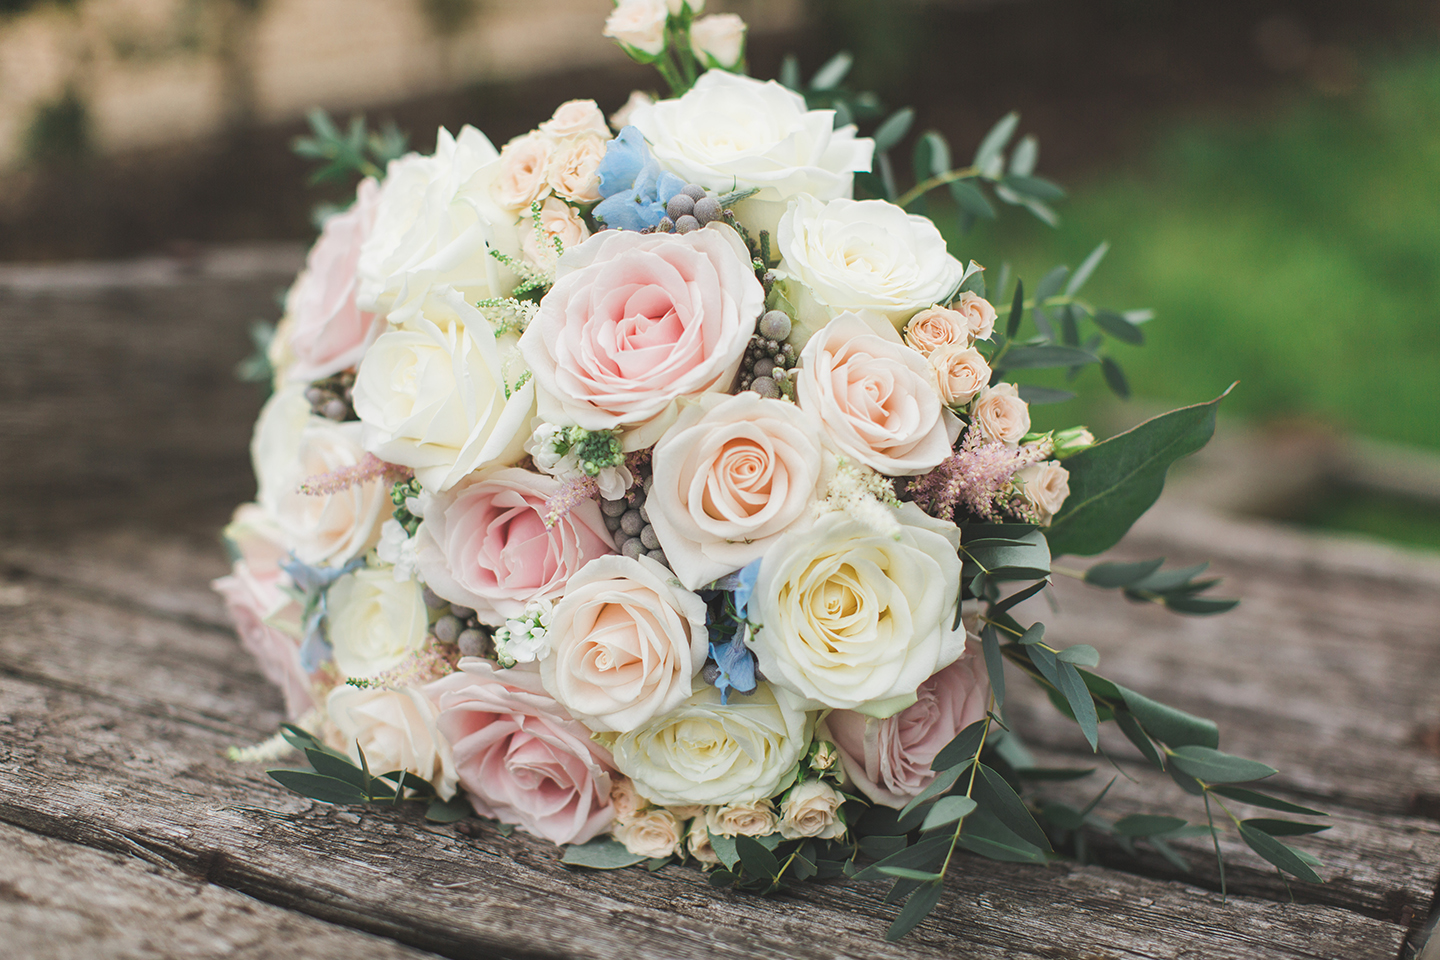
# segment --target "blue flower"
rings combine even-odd
[[[734,601],[738,616],[743,620],[748,616],[748,604],[753,594],[757,582],[759,569],[761,564],[761,558],[757,558],[735,573]]]
[[[642,134],[634,126],[626,126],[609,144],[599,167],[600,193],[605,199],[592,211],[595,218],[610,227],[639,231],[656,226],[663,217],[669,200],[683,188],[685,182],[675,175],[661,171],[657,161],[651,156]]]
[[[721,692],[723,706],[727,704],[731,689],[743,694],[753,694],[757,688],[755,659],[753,654],[744,644],[747,625],[742,622],[737,627],[735,635],[728,641],[718,644],[711,641],[710,654],[719,669],[713,685]]]

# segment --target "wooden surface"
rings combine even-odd
[[[1297,842],[1325,860],[1325,886],[1286,885],[1237,842],[1225,845],[1231,896],[1222,902],[1212,858],[1202,844],[1181,845],[1193,869],[1182,875],[1157,856],[1100,847],[1097,864],[1029,867],[966,858],[933,917],[900,945],[882,942],[892,911],[878,904],[881,885],[817,886],[772,900],[711,889],[697,871],[584,873],[561,867],[554,847],[529,838],[425,823],[413,809],[343,810],[287,794],[254,767],[229,763],[223,750],[269,736],[280,719],[278,699],[240,649],[205,581],[224,570],[218,547],[137,530],[0,545],[0,822],[0,925],[29,957],[79,957],[112,943],[115,956],[299,955],[636,957],[1403,958],[1428,916],[1440,871],[1440,760],[1434,731],[1440,723],[1440,562],[1391,550],[1242,525],[1169,509],[1148,518],[1118,553],[1125,556],[1209,557],[1246,603],[1225,618],[1183,619],[1062,580],[1049,632],[1100,649],[1103,673],[1221,722],[1222,746],[1279,766],[1274,790],[1333,812],[1334,830]],[[1012,718],[1045,761],[1099,764],[1103,773],[1055,793],[1078,800],[1104,786],[1107,768],[1014,676]],[[1112,815],[1187,806],[1189,799],[1132,763],[1133,751],[1109,738],[1105,743],[1136,782],[1119,781],[1103,809]]]

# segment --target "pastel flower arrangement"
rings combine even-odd
[[[360,181],[352,206],[326,220],[269,349],[274,385],[251,444],[259,491],[225,532],[236,556],[233,573],[217,582],[245,643],[286,697],[285,742],[304,751],[314,771],[272,770],[279,781],[319,800],[362,803],[427,798],[437,820],[475,813],[567,846],[566,862],[598,867],[690,861],[747,890],[855,874],[897,879],[912,902],[891,935],[915,925],[951,859],[904,852],[945,847],[1040,861],[1052,855],[1051,835],[1015,824],[1034,813],[1008,788],[1024,750],[1000,725],[1006,659],[1054,693],[1093,743],[1096,721],[1117,719],[1138,745],[1193,748],[1125,690],[1088,672],[1094,651],[1051,648],[1015,619],[1014,603],[1046,585],[1052,552],[1095,553],[1114,543],[1159,489],[1115,509],[1096,491],[1131,492],[1110,466],[1152,440],[1128,435],[1097,445],[1086,429],[1033,432],[1026,389],[1002,378],[1005,371],[1100,362],[1092,347],[1016,335],[1027,312],[1128,334],[1143,317],[1091,310],[1076,298],[1083,265],[1066,291],[1016,292],[1003,327],[980,266],[954,258],[933,220],[910,212],[878,174],[908,121],[902,112],[861,138],[846,106],[813,109],[800,91],[743,75],[743,22],[684,0],[622,0],[605,27],[630,55],[658,66],[674,97],[633,96],[614,131],[595,102],[578,99],[498,150],[471,126]],[[1150,571],[1102,565],[1090,580],[1196,613],[1225,608],[1189,576],[1157,581]],[[1044,214],[1049,181],[993,168],[1005,131],[967,174],[938,169],[931,186],[980,183]],[[1213,402],[1153,421],[1168,433],[1213,427]],[[248,759],[281,755],[278,742],[238,753]]]

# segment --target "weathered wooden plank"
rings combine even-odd
[[[90,960],[101,955],[109,960],[206,960],[210,958],[268,958],[289,956],[328,960],[351,960],[358,956],[383,960],[419,960],[436,955],[267,904],[228,889],[186,875],[163,863],[95,850],[0,823],[0,930],[4,930],[0,954],[32,960]]]
[[[1332,908],[1232,898],[1225,905],[1211,892],[1085,866],[1022,867],[967,859],[934,916],[912,940],[892,946],[880,939],[889,918],[870,888],[812,886],[793,896],[765,900],[710,888],[697,872],[672,867],[656,877],[634,869],[619,874],[573,873],[561,866],[552,846],[520,835],[506,839],[486,830],[473,837],[422,822],[414,809],[365,811],[364,816],[289,796],[264,782],[258,771],[228,765],[217,756],[226,738],[203,726],[136,713],[110,700],[0,675],[0,820],[104,850],[143,850],[179,868],[266,901],[454,957],[496,950],[519,955],[673,957],[1045,957],[1093,955],[1120,958],[1238,957],[1394,957],[1405,934],[1397,925]]]

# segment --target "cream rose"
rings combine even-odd
[[[613,740],[612,748],[616,766],[633,780],[638,791],[652,802],[663,805],[748,803],[772,796],[792,784],[798,762],[807,747],[813,727],[813,716],[797,708],[788,693],[761,682],[753,695],[734,697],[728,705],[722,705],[720,692],[712,686],[703,686],[682,705]]]
[[[434,155],[408,154],[390,163],[380,193],[374,224],[362,247],[357,265],[359,284],[357,300],[360,309],[388,315],[392,323],[403,322],[432,285],[445,284],[458,290],[467,302],[508,294],[517,281],[490,253],[492,249],[513,257],[520,253],[515,216],[494,204],[490,188],[500,169],[499,156],[487,138],[468,125],[455,137],[441,127]]]
[[[971,291],[964,291],[950,308],[964,317],[972,340],[988,340],[992,336],[996,317],[996,310],[990,302]]]
[[[852,196],[854,172],[871,170],[874,141],[856,137],[853,124],[836,129],[833,110],[808,110],[803,96],[773,81],[762,81],[721,70],[710,70],[682,97],[634,107],[627,120],[642,132],[661,168],[717,192],[758,187],[759,194],[735,206],[736,214],[753,232],[774,228],[790,199],[807,194],[823,200]]]
[[[404,327],[386,332],[368,351],[360,367],[354,390],[354,405],[362,423],[364,447],[383,460],[411,467],[425,489],[445,491],[467,474],[487,465],[512,463],[521,457],[534,402],[533,385],[516,386],[525,368],[514,351],[514,335],[496,337],[480,312],[457,290],[442,286],[430,292],[416,316]]]
[[[748,643],[757,656],[759,670],[772,684],[794,692],[810,706],[858,710],[874,716],[888,716],[915,701],[915,691],[926,678],[961,656],[965,634],[950,628],[958,601],[961,564],[958,555],[959,529],[953,524],[930,517],[908,502],[897,510],[898,538],[884,535],[844,513],[823,514],[808,531],[783,536],[764,556],[750,603],[750,617],[761,624]]]
[[[972,347],[948,346],[931,352],[927,358],[936,375],[940,398],[945,403],[952,406],[966,406],[989,382],[992,371],[980,352]]]
[[[609,117],[610,126],[615,130],[620,130],[629,124],[630,118],[636,108],[655,103],[654,98],[644,91],[633,90],[624,105]]]
[[[665,0],[620,0],[606,21],[601,35],[615,39],[625,47],[649,58],[659,55],[665,48],[665,26],[669,13]]]
[[[525,259],[547,271],[553,269],[560,255],[555,248],[555,239],[559,240],[566,251],[579,245],[590,236],[589,229],[575,210],[566,203],[553,196],[546,198],[541,206],[538,230],[533,216],[526,219],[529,228],[525,233],[521,246]]]
[[[682,825],[670,811],[659,807],[651,807],[627,819],[620,820],[611,830],[612,837],[624,845],[633,855],[657,858],[679,855],[683,852],[684,831]]]
[[[629,779],[620,775],[612,775],[611,780],[610,799],[616,819],[622,821],[632,818],[649,805],[646,800],[640,797]]]
[[[763,305],[764,295],[745,248],[732,228],[716,223],[684,235],[650,234],[608,229],[567,252],[557,264],[556,281],[519,343],[538,385],[539,415],[549,424],[576,424],[588,430],[625,429],[627,450],[651,446],[678,415],[680,398],[729,390]]]
[[[547,632],[553,652],[540,663],[543,686],[569,713],[596,731],[629,731],[679,706],[693,693],[693,679],[705,663],[709,641],[704,600],[674,583],[670,571],[647,556],[636,559],[613,555],[594,559],[569,580],[564,597],[557,603]]]
[[[771,799],[762,798],[754,801],[706,807],[704,811],[704,819],[707,831],[718,836],[732,837],[737,836],[766,836],[776,831],[780,822]]]
[[[718,854],[714,851],[708,830],[705,817],[695,817],[690,822],[686,840],[688,852],[698,861],[708,867],[717,865],[721,862]]]
[[[946,307],[934,306],[915,314],[907,323],[903,332],[904,342],[913,349],[926,356],[940,349],[951,347],[965,348],[970,346],[973,340],[967,318],[964,314]]]
[[[918,312],[949,297],[963,280],[964,266],[947,252],[945,240],[929,218],[909,214],[889,201],[836,199],[825,203],[815,197],[801,196],[791,203],[778,225],[777,243],[782,259],[777,271],[784,276],[801,327],[818,328],[837,314],[852,310],[878,329],[888,324],[898,331]]]
[[[812,506],[822,495],[822,453],[816,421],[795,405],[746,392],[735,396],[707,395],[688,408],[654,448],[654,484],[646,498],[647,512],[673,571],[688,588],[697,589],[763,555],[770,543],[792,527],[809,522]]]
[[[693,22],[690,28],[690,47],[699,62],[711,68],[733,69],[739,65],[743,57],[746,23],[737,15],[730,12],[703,17]]]
[[[1017,386],[1009,383],[1001,383],[984,388],[979,394],[972,411],[972,419],[987,439],[1015,445],[1030,431],[1031,423],[1027,404],[1019,397]]]
[[[539,131],[559,140],[574,137],[593,136],[607,139],[610,135],[603,113],[593,99],[577,99],[568,101],[557,107],[551,118],[540,125]]]
[[[842,314],[813,336],[800,354],[801,367],[796,379],[799,406],[818,418],[823,432],[836,450],[888,476],[913,475],[926,472],[951,455],[953,443],[961,430],[959,421],[939,400],[927,360],[915,351],[874,332],[855,314]]]
[[[435,704],[420,690],[407,687],[395,689],[362,689],[342,684],[331,691],[326,702],[326,713],[333,728],[330,746],[349,754],[358,765],[362,750],[370,770],[376,775],[402,770],[432,784],[440,797],[447,800],[455,794],[457,777],[449,744],[436,730],[438,711]]]
[[[582,136],[572,139],[560,145],[555,151],[547,177],[551,188],[562,197],[576,203],[589,204],[597,203],[601,199],[598,171],[605,154],[608,137]]]
[[[844,835],[847,827],[837,814],[845,799],[835,789],[820,780],[808,780],[798,784],[787,793],[782,801],[779,831],[783,838],[789,840],[805,838],[834,839]]]
[[[519,212],[523,223],[531,204],[549,192],[548,174],[554,149],[553,140],[535,133],[530,133],[511,140],[500,152],[500,172],[491,185],[492,198],[503,208]]]
[[[1015,478],[1020,484],[1022,495],[1039,512],[1041,525],[1048,525],[1051,519],[1060,511],[1069,495],[1068,470],[1058,462],[1051,460],[1025,467],[1015,473]]]
[[[336,666],[348,677],[373,677],[396,667],[423,648],[427,633],[428,617],[421,586],[416,580],[396,581],[388,570],[365,568],[340,577],[327,591],[328,633]]]

